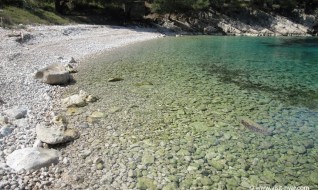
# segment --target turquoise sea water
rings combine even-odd
[[[106,162],[111,158],[123,163],[125,169],[134,171],[137,175],[127,176],[129,188],[151,187],[173,189],[248,189],[252,187],[306,186],[316,190],[318,186],[318,38],[269,38],[193,36],[176,38],[169,37],[137,44],[109,52],[81,66],[74,89],[82,89],[100,97],[100,101],[85,108],[87,113],[98,111],[105,113],[106,117],[89,129],[98,131],[104,143],[117,144],[120,148],[113,150],[102,150],[106,163],[106,170],[114,171],[113,162]],[[107,82],[110,77],[119,77],[124,80],[117,82]],[[90,114],[82,114],[75,120],[85,120]],[[252,127],[241,124],[243,119],[252,122]],[[108,186],[116,187],[113,181]],[[106,129],[102,127],[112,125],[113,127]]]

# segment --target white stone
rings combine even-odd
[[[49,127],[42,124],[38,124],[36,127],[36,130],[37,138],[43,142],[49,144],[56,144],[68,142],[73,140],[79,137],[79,133],[77,130],[73,129],[68,129],[64,126],[56,127]]]
[[[28,170],[35,169],[39,169],[43,167],[51,165],[52,163],[55,164],[58,162],[59,152],[55,150],[51,149],[35,148],[26,148],[22,149],[16,150],[7,156],[6,161],[7,165],[13,169],[17,171],[19,171],[23,169]]]
[[[16,106],[12,108],[4,111],[5,114],[9,117],[15,119],[20,119],[25,117],[27,113],[27,109],[28,110],[26,106]]]
[[[43,144],[41,140],[37,139],[36,139],[33,145],[33,148],[39,147],[43,147]]]
[[[69,72],[63,65],[59,64],[53,64],[36,72],[35,77],[37,79],[44,83],[55,85],[66,84],[70,82],[71,76]]]
[[[79,94],[76,94],[63,99],[62,100],[62,104],[66,107],[82,107],[87,105],[86,99],[88,95],[87,93],[81,90]]]

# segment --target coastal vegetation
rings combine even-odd
[[[71,22],[101,23],[114,22],[119,23],[128,21],[132,19],[141,19],[144,15],[152,13],[165,14],[179,14],[177,13],[190,14],[202,11],[212,9],[223,14],[231,14],[247,10],[258,10],[273,14],[282,15],[289,18],[293,18],[297,14],[309,14],[317,16],[318,12],[318,0],[152,0],[144,1],[122,0],[0,0],[0,10],[1,24],[11,25],[20,23],[25,24],[35,23],[44,24],[52,23],[53,24],[65,24]]]

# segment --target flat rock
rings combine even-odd
[[[56,144],[68,142],[76,139],[79,138],[79,132],[75,129],[67,129],[67,128],[63,126],[59,127],[49,127],[42,124],[39,124],[36,126],[36,130],[37,138],[43,142],[49,144]]]
[[[9,117],[15,119],[20,119],[25,117],[27,113],[28,110],[26,106],[16,106],[12,108],[4,111],[5,114]]]
[[[4,126],[0,129],[0,133],[1,135],[6,136],[10,135],[13,131],[14,130],[14,126],[4,125],[6,126]]]
[[[76,94],[63,99],[62,98],[62,103],[65,107],[69,108],[70,107],[83,107],[87,105],[86,99],[88,96],[89,95],[85,92],[81,90],[79,93],[80,94]]]
[[[69,83],[71,76],[69,72],[63,65],[59,64],[53,64],[36,72],[35,77],[37,79],[44,83],[54,85],[60,85]]]
[[[59,155],[58,151],[52,149],[48,149],[40,148],[36,147],[38,148],[27,148],[16,150],[7,156],[6,161],[7,165],[17,171],[24,169],[26,170],[37,169],[47,166],[51,165],[52,163],[55,164],[58,162]]]
[[[113,78],[109,78],[108,81],[109,82],[116,82],[124,80],[123,78],[117,77],[111,77]]]

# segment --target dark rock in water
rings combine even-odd
[[[270,132],[265,128],[253,121],[249,119],[245,118],[241,118],[240,121],[240,122],[242,125],[250,130],[260,134],[266,135],[270,135]]]
[[[109,77],[108,82],[116,82],[124,80],[124,79],[119,77],[113,77],[115,78],[110,78]]]

